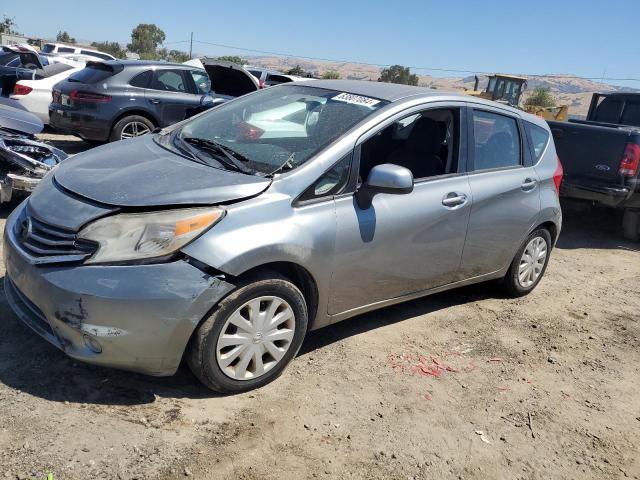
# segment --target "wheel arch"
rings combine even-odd
[[[159,122],[155,116],[147,110],[136,108],[132,108],[127,110],[122,111],[112,120],[109,133],[111,135],[115,126],[119,121],[128,116],[138,115],[146,118],[153,123],[155,127],[159,127]]]

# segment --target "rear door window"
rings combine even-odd
[[[183,75],[183,70],[172,70],[168,69],[166,70],[156,70],[152,83],[150,88],[162,91],[184,93],[188,93],[188,89],[186,79]]]
[[[525,122],[525,127],[527,131],[533,150],[534,157],[536,162],[540,160],[546,148],[549,141],[550,136],[548,131],[538,126],[528,122]]]
[[[132,86],[140,88],[146,88],[149,86],[152,76],[152,70],[148,70],[138,74],[131,79],[129,83]]]
[[[475,146],[474,165],[475,171],[518,166],[522,164],[521,157],[521,145],[519,131],[516,119],[509,116],[481,110],[473,110],[473,125]]]
[[[58,49],[58,53],[75,53],[75,48],[65,47],[59,47]]]

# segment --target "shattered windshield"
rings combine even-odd
[[[226,164],[243,163],[251,170],[265,174],[296,168],[332,142],[361,120],[388,103],[377,99],[331,90],[293,85],[274,87],[224,104],[186,123],[174,134],[176,140],[197,149],[204,149]]]

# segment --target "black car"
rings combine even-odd
[[[54,129],[74,134],[88,141],[99,142],[119,140],[148,133],[156,128],[169,126],[224,101],[258,89],[258,84],[254,77],[240,66],[225,62],[209,61],[205,59],[203,63],[204,69],[187,65],[162,62],[130,61],[87,62],[87,67],[54,86],[52,96],[52,102],[49,107],[50,124]]]

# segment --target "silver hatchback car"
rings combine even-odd
[[[262,386],[277,377],[297,353],[307,332],[375,309],[455,287],[500,278],[509,295],[518,296],[532,292],[542,277],[562,224],[558,193],[562,173],[548,125],[541,119],[497,103],[409,86],[357,81],[318,81],[305,84],[286,84],[246,95],[158,133],[95,148],[58,166],[8,218],[4,233],[5,291],[16,314],[40,335],[77,360],[156,375],[173,375],[184,357],[197,377],[210,388],[222,392],[239,392]]]

